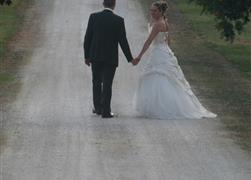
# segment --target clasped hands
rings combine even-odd
[[[139,63],[140,59],[141,58],[137,57],[135,58],[130,62],[134,65],[135,66]]]
[[[139,63],[140,59],[141,58],[137,57],[135,58],[130,62],[135,66]],[[91,61],[89,59],[85,59],[85,63],[88,67],[89,66],[91,65]]]

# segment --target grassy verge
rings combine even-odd
[[[209,69],[204,67],[211,65],[210,71],[213,78],[205,77],[203,79],[206,83],[194,82],[194,85],[201,86],[208,86],[214,89],[212,93],[212,97],[217,103],[213,106],[218,107],[217,110],[221,120],[226,128],[230,132],[229,137],[235,140],[242,148],[251,152],[251,111],[250,113],[251,105],[251,88],[250,84],[251,72],[251,24],[248,25],[245,31],[239,36],[237,36],[235,42],[231,44],[222,40],[214,25],[214,18],[209,15],[200,15],[201,7],[193,4],[188,4],[186,0],[174,0],[175,4],[180,12],[181,11],[186,23],[191,30],[195,35],[194,39],[190,38],[190,42],[194,42],[198,45],[191,46],[201,53],[195,52],[193,54],[201,54],[202,56],[197,55],[193,58],[199,57],[200,59],[191,68],[196,71],[201,71],[201,69]],[[185,47],[191,52],[185,55],[191,56],[193,51],[190,47]],[[202,90],[203,96],[207,96],[208,92],[203,92]],[[203,72],[194,76],[203,76]],[[201,62],[202,59],[207,61],[205,62]],[[181,38],[186,39],[182,36],[177,38]],[[219,56],[213,52],[219,53]],[[190,79],[193,83],[193,78]],[[195,72],[190,74],[196,74]],[[199,89],[203,89],[200,86]]]
[[[26,47],[24,47],[25,44],[23,39],[27,40],[29,38],[24,38],[23,31],[27,32],[27,37],[30,31],[24,30],[25,25],[26,13],[33,1],[34,0],[14,0],[12,6],[0,6],[0,155],[3,150],[3,148],[7,143],[7,138],[4,132],[4,128],[5,118],[4,114],[7,108],[8,102],[14,100],[19,89],[21,84],[20,84],[18,76],[18,71],[19,67],[23,62],[27,53]],[[33,43],[27,42],[29,44]]]
[[[2,64],[7,50],[7,47],[8,43],[16,32],[17,32],[18,28],[18,24],[22,21],[22,17],[19,14],[17,9],[20,6],[21,0],[16,0],[12,6],[0,6],[0,66],[1,64],[0,71],[0,88],[3,89],[3,87],[7,84],[11,82],[15,79],[13,75],[5,72],[4,65]],[[3,94],[2,89],[0,95]]]
[[[188,0],[180,0],[176,1],[179,8],[185,16],[185,17],[193,29],[205,42],[207,46],[215,50],[224,56],[228,60],[232,63],[244,74],[251,77],[251,24],[249,24],[244,32],[239,36],[237,36],[235,41],[233,44],[226,42],[222,39],[220,39],[220,36],[215,27],[214,17],[210,15],[206,14],[200,15],[201,7],[198,6],[192,3],[188,3]]]
[[[17,78],[16,80],[17,75],[18,63],[22,61],[21,53],[15,50],[15,45],[20,37],[18,33],[22,30],[25,17],[25,13],[32,1],[33,0],[15,0],[11,6],[0,6],[0,103],[3,103],[7,98],[5,97],[12,93],[10,91],[10,86],[16,86]]]
[[[23,12],[20,12],[20,6],[23,6],[26,2],[27,4],[27,0],[25,1],[19,0],[15,0],[13,4],[10,6],[0,6],[0,59],[2,60],[5,54],[8,42],[18,30],[23,20],[24,15]]]
[[[19,11],[19,7],[26,2],[19,0],[15,0],[12,6],[0,6],[0,66],[1,64],[0,71],[0,87],[2,87],[6,85],[15,80],[15,78],[13,74],[6,72],[7,71],[3,61],[4,61],[5,56],[8,49],[8,44],[9,42],[18,30],[23,20],[23,16],[22,12]]]

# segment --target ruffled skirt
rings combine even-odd
[[[176,58],[170,48],[165,45],[158,45],[153,48],[144,72],[139,81],[139,82],[135,97],[135,108],[142,116],[150,118],[163,119],[199,119],[205,117],[212,118],[216,117],[216,114],[212,113],[202,106],[197,97],[193,93],[189,84],[185,78],[183,73],[178,63]]]

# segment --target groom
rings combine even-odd
[[[102,115],[102,118],[112,118],[114,113],[111,113],[111,108],[112,84],[116,69],[118,66],[118,44],[120,44],[121,48],[127,59],[127,60],[135,65],[133,59],[127,39],[126,34],[124,20],[123,18],[113,13],[116,4],[116,0],[103,0],[104,10],[100,12],[94,13],[90,15],[88,24],[85,36],[84,44],[85,60],[85,64],[89,66],[91,65],[92,71],[93,93],[93,102],[94,106],[93,113],[100,115]]]

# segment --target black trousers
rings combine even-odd
[[[101,62],[97,63],[92,63],[92,70],[93,94],[93,102],[95,110],[100,112],[105,115],[110,113],[111,111],[111,104],[112,90],[112,86],[115,73],[116,69],[116,66],[108,65]]]

